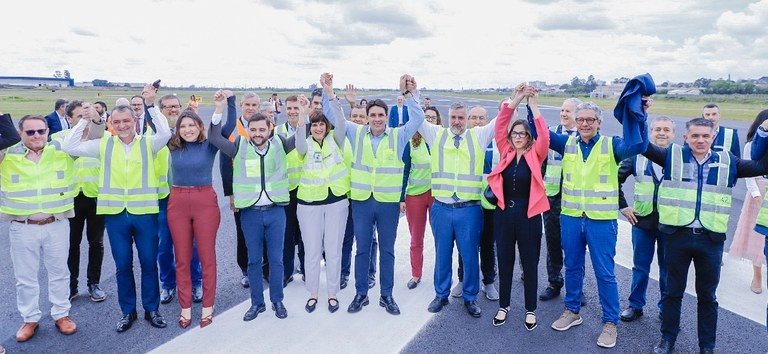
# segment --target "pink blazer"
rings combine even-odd
[[[550,208],[545,189],[541,172],[542,164],[546,161],[550,140],[549,132],[543,117],[539,116],[534,119],[535,127],[538,137],[529,151],[524,154],[525,160],[531,171],[532,181],[527,216],[530,218],[546,211]],[[491,189],[498,198],[498,207],[505,210],[505,199],[503,193],[503,183],[502,172],[516,157],[516,151],[507,138],[513,110],[504,104],[495,123],[495,137],[500,156],[500,163],[493,168],[487,179]]]

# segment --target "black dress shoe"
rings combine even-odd
[[[246,321],[250,321],[254,319],[258,316],[258,314],[266,311],[266,308],[264,304],[261,304],[257,306],[251,306],[244,315],[243,320]]]
[[[481,310],[477,304],[476,301],[464,301],[464,304],[468,312],[472,317],[479,318],[481,315]]]
[[[674,344],[670,344],[666,339],[661,339],[655,346],[653,350],[653,354],[663,354],[672,353],[674,350]]]
[[[309,298],[305,306],[305,310],[309,313],[311,313],[315,310],[317,302],[317,299],[313,298]]]
[[[339,304],[338,300],[333,298],[329,298],[328,301],[328,309],[330,313],[335,313],[339,308]]]
[[[643,312],[642,309],[635,309],[631,307],[627,308],[621,312],[620,317],[621,320],[627,322],[631,322],[637,319],[642,316],[643,316]]]
[[[714,350],[711,348],[700,348],[699,354],[707,354],[714,353]]]
[[[348,285],[348,277],[346,276],[342,276],[340,280],[340,289],[345,289]]]
[[[446,298],[441,298],[436,296],[430,303],[428,307],[428,311],[432,313],[436,313],[441,311],[443,307],[448,305],[450,301]]]
[[[147,311],[146,313],[145,311],[144,319],[150,322],[151,326],[152,326],[156,328],[165,328],[167,325],[162,315],[157,311]]]
[[[203,291],[202,286],[198,286],[193,288],[193,293],[192,291],[193,297],[193,302],[196,303],[201,303],[203,300]]]
[[[278,303],[273,303],[272,308],[275,312],[276,317],[282,319],[286,318],[288,315],[287,310],[282,302],[276,302]]]
[[[369,299],[367,295],[358,295],[360,294],[356,295],[355,296],[353,300],[350,304],[347,311],[350,313],[354,313],[359,312],[362,308],[363,307],[369,304]]]
[[[380,299],[379,304],[386,309],[387,312],[393,315],[399,315],[400,311],[399,307],[396,303],[392,296],[388,296],[381,296]]]
[[[117,324],[116,329],[117,332],[120,333],[125,331],[129,329],[137,318],[137,314],[135,311],[129,314],[124,314]]]
[[[548,286],[539,296],[539,300],[544,301],[548,301],[553,299],[559,296],[560,294],[560,289],[558,288],[554,288],[550,286]]]
[[[415,289],[418,285],[420,283],[420,279],[414,280],[412,279],[408,281],[407,286],[408,289]]]
[[[176,292],[175,288],[171,289],[161,289],[160,296],[160,300],[161,304],[167,304],[171,302]]]

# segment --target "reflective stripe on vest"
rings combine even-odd
[[[420,195],[430,190],[430,178],[431,174],[430,161],[431,159],[429,151],[426,146],[426,142],[422,139],[421,143],[417,146],[414,147],[412,143],[410,147],[411,167],[407,183],[406,194],[412,196]]]
[[[474,129],[468,129],[458,148],[454,146],[452,133],[446,128],[442,128],[437,134],[435,139],[436,143],[431,157],[432,179],[432,195],[435,197],[450,198],[455,194],[459,199],[479,201],[483,185],[483,171],[485,147],[479,145]]]
[[[73,172],[73,191],[75,196],[82,192],[86,197],[95,198],[98,196],[98,184],[100,173],[100,164],[99,159],[90,157],[79,157],[74,159]],[[57,132],[50,136],[52,140],[59,144],[71,133],[71,128]]]
[[[633,207],[638,216],[646,216],[652,213],[653,209],[653,203],[655,187],[654,177],[646,175],[645,172],[651,163],[647,158],[641,155],[636,155],[635,168],[633,172],[635,180],[634,191],[634,200]]]
[[[99,185],[99,193],[97,201],[97,214],[115,215],[125,210],[134,215],[154,214],[159,212],[158,203],[158,178],[154,168],[155,164],[152,158],[151,137],[137,136],[127,156],[117,136],[102,137],[100,148],[101,175]]]
[[[335,196],[345,196],[350,190],[350,176],[348,168],[344,162],[343,151],[339,149],[331,134],[328,134],[324,139],[322,148],[313,138],[307,137],[307,143],[309,148],[303,160],[303,164],[301,168],[301,176],[297,195],[298,199],[308,202],[312,202],[325,200],[328,196],[329,187]]]
[[[158,178],[158,199],[162,199],[167,198],[170,192],[169,179],[169,172],[170,152],[169,148],[165,146],[156,153],[154,160],[155,166],[155,170],[157,174]]]
[[[233,191],[235,207],[241,209],[254,205],[259,199],[263,192],[270,201],[276,204],[288,203],[289,199],[288,181],[286,171],[286,157],[282,143],[279,137],[275,136],[269,140],[269,144],[266,155],[258,154],[248,140],[243,138],[239,139],[238,150],[233,160]],[[262,172],[264,176],[264,186],[262,190]]]
[[[4,158],[0,164],[0,212],[11,215],[30,215],[38,213],[54,214],[66,212],[74,207],[73,200],[75,193],[73,186],[73,159],[67,154],[58,149],[58,142],[52,142],[45,146],[38,162],[36,163],[26,158],[27,151],[23,144],[20,142],[7,150]]]
[[[728,186],[731,160],[729,151],[713,152],[712,158],[701,168],[708,168],[707,177],[712,173],[717,173],[717,180],[715,185],[705,183],[701,187],[701,193],[698,192],[698,178],[695,178],[693,168],[699,168],[692,163],[684,163],[682,146],[674,144],[671,148],[671,156],[669,178],[662,180],[659,190],[658,198],[659,222],[666,225],[675,226],[688,226],[697,218],[697,204],[699,204],[698,219],[704,228],[714,232],[726,233],[732,202],[732,188]]]
[[[584,214],[591,219],[598,220],[612,220],[618,217],[618,166],[613,153],[612,138],[601,135],[585,162],[578,142],[579,138],[571,136],[566,143],[562,163],[563,172],[562,191],[562,214],[574,217],[580,217]]]
[[[402,183],[404,164],[398,154],[397,142],[399,129],[387,128],[384,136],[378,144],[376,154],[374,155],[369,129],[362,127],[357,130],[354,158],[351,169],[351,191],[350,196],[352,200],[365,201],[373,195],[374,199],[380,202],[399,202],[402,189]]]

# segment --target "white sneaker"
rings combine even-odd
[[[483,286],[483,289],[486,294],[486,298],[489,300],[494,301],[498,301],[499,299],[499,293],[497,289],[496,288],[495,284],[488,284]]]
[[[463,293],[463,283],[461,282],[457,282],[455,286],[452,288],[451,292],[451,296],[457,298],[462,297]]]

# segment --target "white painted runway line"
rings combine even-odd
[[[394,296],[400,307],[402,314],[398,316],[389,315],[378,305],[379,284],[369,291],[370,304],[357,314],[348,314],[346,309],[354,295],[354,280],[339,294],[340,310],[332,315],[327,310],[327,298],[322,294],[315,311],[309,315],[304,309],[308,294],[298,276],[285,290],[285,303],[289,314],[287,319],[278,320],[267,303],[267,311],[251,322],[243,322],[242,317],[250,305],[249,300],[215,316],[213,324],[203,329],[193,327],[185,333],[155,349],[154,353],[203,352],[228,352],[237,353],[254,352],[277,353],[289,352],[386,353],[396,352],[403,348],[433,316],[425,309],[433,297],[434,242],[428,224],[425,238],[424,267],[422,282],[415,290],[408,290],[405,285],[410,278],[409,244],[410,238],[405,218],[400,218],[396,247],[396,262]],[[717,293],[720,306],[744,317],[765,325],[765,305],[768,300],[768,291],[758,296],[749,290],[751,278],[751,263],[727,260],[722,270],[720,286]],[[619,235],[617,246],[616,264],[632,269],[631,225],[627,222],[619,219]],[[687,291],[695,296],[693,270],[692,266]],[[650,276],[658,281],[658,268],[654,260]],[[168,315],[171,325],[175,325],[175,315]],[[324,274],[321,278],[321,295],[325,286]],[[268,303],[268,290],[264,295]],[[454,273],[456,268],[456,260],[454,256]]]

